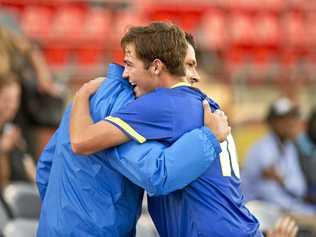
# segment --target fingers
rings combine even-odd
[[[227,137],[231,132],[231,128],[228,124],[228,120],[227,117],[223,111],[219,110],[217,110],[213,113],[211,110],[210,106],[206,100],[203,101],[204,117],[204,125],[208,127],[213,133],[216,137],[219,142],[221,142],[225,141]]]
[[[98,78],[91,80],[87,82],[80,88],[78,92],[79,94],[83,93],[84,94],[91,95],[96,92],[96,91],[100,86],[105,79],[104,77],[98,77]]]
[[[203,107],[205,112],[212,112],[209,104],[207,100],[203,100]]]
[[[292,218],[288,217],[284,217],[279,219],[278,220],[274,229],[269,231],[268,233],[268,237],[294,237],[296,236],[298,231],[298,227],[296,223]]]
[[[298,229],[298,228],[295,222],[292,218],[288,217],[285,218],[283,223],[281,223],[281,229],[283,230],[284,234],[287,234],[287,236],[292,237],[296,236]]]
[[[224,119],[228,120],[228,118],[226,114],[221,110],[217,109],[219,110],[217,110],[213,113],[220,115],[218,116],[222,116]]]
[[[91,81],[101,82],[101,83],[107,78],[103,77],[98,77],[92,80]]]
[[[214,113],[215,113],[219,115],[224,116],[226,114],[221,110],[217,109]]]

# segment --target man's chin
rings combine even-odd
[[[134,89],[134,93],[135,97],[138,97],[136,98],[143,96],[145,94],[142,90],[141,92],[137,87],[135,88]]]
[[[144,95],[144,93],[138,93],[134,92],[134,94],[136,98],[140,97]]]

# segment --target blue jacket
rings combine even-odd
[[[140,213],[143,194],[143,188],[151,195],[165,194],[184,187],[197,178],[206,170],[221,151],[219,143],[209,129],[202,127],[184,135],[171,146],[167,148],[162,144],[155,142],[147,142],[141,145],[133,141],[122,145],[116,148],[103,151],[87,156],[76,155],[72,151],[69,138],[69,123],[71,106],[68,106],[59,127],[47,145],[38,161],[37,170],[37,183],[42,201],[42,207],[37,236],[49,237],[54,236],[59,237],[68,236],[81,237],[97,236],[124,237],[135,236],[135,225]],[[103,119],[134,98],[132,90],[127,81],[121,78],[123,68],[117,65],[111,64],[108,69],[107,78],[95,95],[90,100],[91,114],[95,122]]]

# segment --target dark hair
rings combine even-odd
[[[315,145],[316,145],[316,107],[314,107],[311,112],[311,113],[307,122],[307,134],[308,136]]]
[[[196,49],[196,45],[193,35],[191,33],[185,32],[185,38],[188,43],[194,48],[195,51]]]
[[[180,28],[173,24],[164,22],[154,22],[146,26],[131,27],[121,40],[121,46],[124,50],[127,44],[133,43],[135,47],[136,56],[144,62],[145,68],[148,68],[152,62],[156,59],[161,60],[165,65],[168,71],[172,74],[178,76],[185,76],[184,59],[186,55],[187,47],[187,42],[185,38],[185,34]]]

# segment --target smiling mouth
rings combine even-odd
[[[133,89],[135,95],[135,89],[137,86],[135,82],[133,82],[129,81],[129,83]]]
[[[134,88],[136,85],[136,83],[131,81],[129,81],[130,85],[132,85]]]

